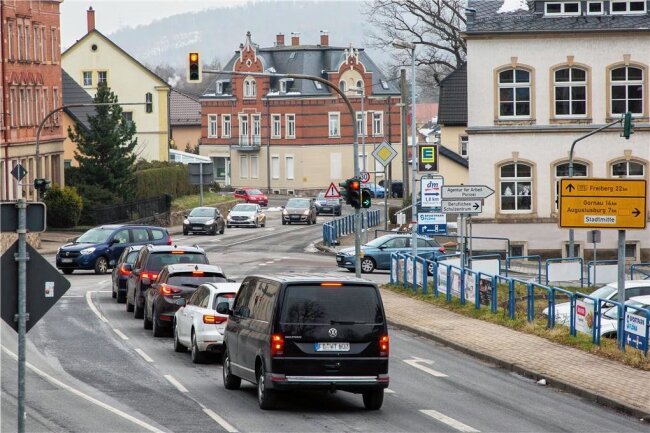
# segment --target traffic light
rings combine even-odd
[[[350,179],[345,180],[347,181],[341,182],[339,184],[339,191],[343,200],[344,200],[347,205],[351,204],[350,199],[349,189],[349,185]]]
[[[188,56],[187,82],[196,83],[201,83],[202,79],[202,70],[200,60],[200,56],[198,52],[190,52]]]
[[[361,209],[361,191],[360,186],[361,184],[359,178],[350,178],[341,183],[339,183],[341,196],[345,199],[346,204],[350,205],[357,209]]]
[[[367,189],[362,189],[361,194],[361,207],[366,208],[370,208],[371,206],[371,194],[369,190]]]
[[[633,129],[634,127],[632,120],[632,113],[630,112],[626,112],[623,116],[623,129],[622,136],[629,140],[630,136],[630,135],[634,133]]]
[[[42,197],[49,188],[50,181],[46,179],[40,178],[36,178],[33,183],[34,187],[39,193],[41,197]]]

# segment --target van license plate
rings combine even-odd
[[[350,343],[315,343],[315,351],[320,352],[346,352],[350,350]]]

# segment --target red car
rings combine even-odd
[[[268,197],[263,193],[259,189],[250,187],[244,187],[238,188],[234,191],[234,197],[242,199],[247,203],[251,203],[258,204],[262,206],[268,206]]]

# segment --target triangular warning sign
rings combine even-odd
[[[339,191],[333,182],[332,182],[328,188],[325,194],[325,198],[339,198],[342,196],[341,195]]]

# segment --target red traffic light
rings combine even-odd
[[[356,180],[352,180],[349,185],[352,190],[359,190],[360,188],[360,182]]]

